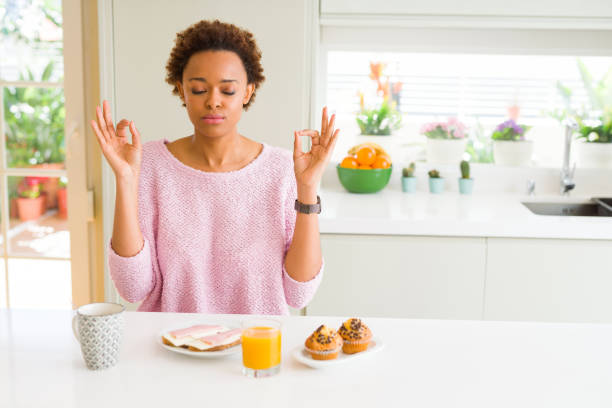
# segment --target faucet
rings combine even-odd
[[[530,178],[527,182],[527,193],[530,197],[531,196],[535,195],[535,187],[536,185],[535,180],[531,179]]]
[[[578,129],[577,123],[572,119],[569,118],[564,120],[565,130],[563,162],[561,170],[561,178],[560,182],[561,186],[561,195],[569,195],[570,190],[575,189],[575,183],[573,179],[575,168],[575,162],[570,170],[570,152],[573,132]]]

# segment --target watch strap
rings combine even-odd
[[[301,213],[308,214],[314,214],[312,213],[320,214],[321,212],[321,201],[319,196],[317,194],[317,203],[315,204],[306,204],[302,203],[296,199],[294,207],[295,207],[295,210]]]

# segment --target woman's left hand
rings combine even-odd
[[[294,132],[294,151],[293,155],[295,176],[298,187],[315,188],[321,179],[322,175],[334,149],[340,129],[334,130],[335,114],[328,120],[327,111],[327,107],[323,107],[322,118],[321,131],[307,129]],[[300,136],[310,136],[312,141],[310,152],[303,152],[301,148],[301,143]]]

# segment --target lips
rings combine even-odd
[[[201,118],[206,124],[218,124],[223,122],[224,118],[222,115],[207,115]]]

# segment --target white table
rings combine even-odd
[[[0,315],[0,407],[192,407],[235,406],[250,407],[377,407],[381,406],[444,407],[590,407],[612,407],[612,325],[423,320],[370,318],[363,321],[386,343],[383,350],[364,359],[326,370],[311,369],[293,360],[290,354],[321,322],[336,327],[344,319],[325,317],[284,317],[282,370],[278,376],[262,379],[252,379],[241,376],[241,353],[219,360],[193,358],[166,351],[157,342],[157,333],[164,328],[199,318],[203,321],[239,321],[241,316],[210,316],[186,314],[126,312],[126,327],[120,360],[117,366],[104,371],[89,371],[85,366],[71,330],[72,311],[49,311],[1,310]]]

